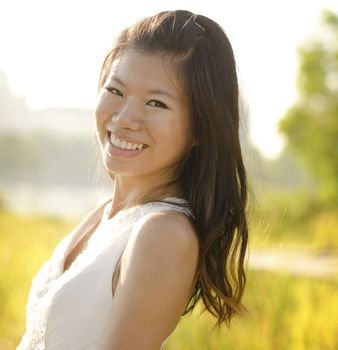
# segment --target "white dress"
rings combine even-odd
[[[108,349],[108,342],[113,311],[112,277],[119,259],[125,248],[133,228],[142,217],[148,213],[172,210],[179,211],[191,216],[185,200],[177,198],[166,198],[172,203],[156,202],[144,204],[118,212],[113,218],[107,219],[111,203],[105,205],[101,221],[89,239],[86,247],[76,258],[67,270],[63,272],[65,259],[68,253],[79,238],[84,232],[80,229],[83,222],[72,232],[60,241],[49,260],[45,262],[33,280],[26,308],[26,331],[19,345],[16,350],[104,350]]]

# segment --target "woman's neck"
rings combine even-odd
[[[167,185],[162,181],[154,182],[154,180],[148,183],[145,182],[135,181],[131,178],[122,177],[116,174],[115,178],[112,199],[112,204],[109,217],[112,217],[121,210],[126,209],[139,204],[145,201],[158,200],[170,197],[182,197],[178,184]]]

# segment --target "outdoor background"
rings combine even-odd
[[[139,19],[166,9],[185,9],[211,17],[224,28],[232,43],[237,61],[241,93],[243,121],[241,127],[243,151],[249,174],[251,190],[248,211],[250,223],[250,247],[248,255],[247,284],[244,301],[248,311],[247,315],[236,319],[230,329],[212,332],[213,318],[206,314],[200,315],[201,305],[193,314],[184,317],[166,345],[165,350],[246,349],[300,350],[338,349],[338,72],[338,2],[328,0],[270,1],[266,0],[192,1],[91,1],[12,0],[0,2],[0,319],[0,350],[14,350],[25,330],[25,306],[32,278],[62,237],[72,230],[84,214],[111,192],[111,181],[101,167],[92,127],[92,115],[97,95],[97,80],[102,60],[113,39],[121,29]]]

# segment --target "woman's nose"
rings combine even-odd
[[[116,124],[118,127],[123,128],[128,128],[134,130],[135,130],[139,129],[142,123],[142,116],[141,114],[142,112],[135,102],[131,101],[126,101],[121,107],[112,117],[112,122]]]

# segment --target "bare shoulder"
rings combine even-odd
[[[122,279],[123,273],[127,274],[131,267],[135,267],[151,270],[150,278],[154,278],[154,281],[160,282],[163,276],[172,274],[177,284],[184,285],[192,291],[194,278],[196,274],[199,252],[199,244],[197,235],[189,219],[185,214],[175,211],[149,213],[144,216],[135,227],[129,240],[122,258]]]
[[[175,255],[183,254],[185,255],[198,254],[199,247],[197,235],[191,222],[185,214],[175,211],[167,211],[165,212],[157,212],[148,214],[143,217],[133,231],[130,243],[131,246],[137,242],[145,246],[149,245],[148,249],[154,248],[155,243],[167,248],[174,248]]]
[[[193,227],[186,215],[178,212],[171,211],[147,214],[143,217],[133,229],[122,258],[120,275],[114,296],[114,318],[112,327],[115,337],[113,337],[112,348],[135,349],[158,349],[167,336],[174,330],[190,298],[194,286],[197,269],[199,249],[198,239]],[[133,334],[132,340],[127,334]]]

